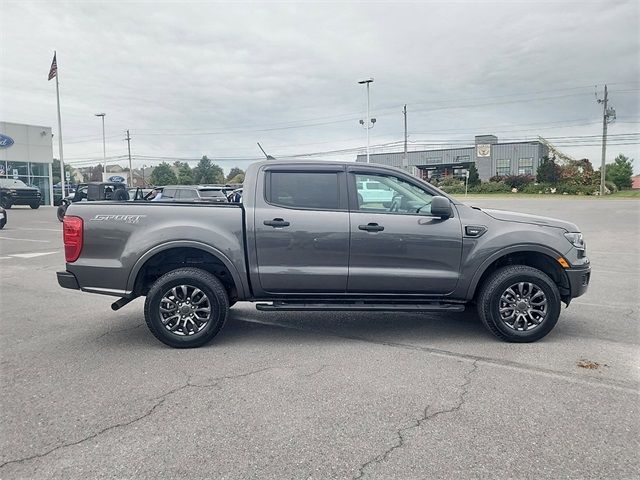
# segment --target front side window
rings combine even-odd
[[[496,173],[497,175],[502,176],[510,175],[511,171],[510,166],[510,159],[498,159],[496,165]]]
[[[335,210],[339,208],[339,193],[338,174],[333,172],[329,173],[321,172],[285,172],[271,171],[269,177],[269,187],[267,191],[267,202],[277,205],[292,208]]]
[[[393,176],[361,174],[355,174],[358,204],[358,210],[366,212],[373,212],[403,214],[430,214],[432,195],[424,190],[410,183]],[[364,189],[359,186],[371,184],[380,185],[375,189]]]
[[[518,169],[518,174],[521,175],[532,175],[533,173],[533,158],[521,158],[520,160],[519,158]]]

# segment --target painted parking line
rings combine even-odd
[[[54,251],[50,252],[42,252],[26,253],[14,254],[10,254],[9,257],[16,258],[23,258],[27,259],[32,258],[59,253],[59,251]]]
[[[54,232],[58,233],[62,231],[62,228],[57,229],[43,228],[31,228],[21,227],[17,227],[16,230],[38,231],[47,231]]]
[[[4,240],[23,241],[27,242],[46,243],[51,243],[50,241],[42,240],[26,239],[20,238],[16,238],[0,236],[0,240]]]

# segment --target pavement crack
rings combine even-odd
[[[441,415],[458,411],[463,407],[466,402],[467,393],[472,380],[472,375],[477,371],[477,360],[473,361],[470,369],[464,374],[463,381],[459,388],[460,392],[454,405],[448,408],[435,411],[430,413],[431,405],[427,405],[424,409],[421,416],[409,425],[399,429],[396,432],[396,442],[383,452],[369,460],[360,466],[357,475],[353,478],[356,480],[363,478],[366,474],[369,467],[386,461],[396,449],[403,448],[407,440],[407,434],[418,429],[425,423]]]
[[[6,461],[0,465],[0,469],[12,464],[23,463],[28,461],[45,457],[61,449],[68,447],[77,445],[93,439],[115,429],[129,426],[146,418],[153,414],[166,400],[169,396],[189,386],[190,376],[185,383],[166,392],[155,399],[155,403],[143,414],[128,421],[111,425],[81,439],[76,441],[64,443],[41,453],[17,459]]]

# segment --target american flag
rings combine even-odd
[[[57,76],[57,68],[56,53],[54,53],[54,55],[49,74],[48,79],[49,80]]]

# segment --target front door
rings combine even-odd
[[[337,166],[343,171],[297,171],[290,166],[286,170],[270,169],[265,172],[265,185],[264,198],[256,198],[255,219],[255,239],[259,281],[263,291],[267,293],[302,293],[306,294],[345,293],[347,283],[349,248],[349,216],[346,194],[346,175],[342,166]]]
[[[455,289],[459,276],[462,242],[461,223],[454,210],[454,217],[445,220],[430,216],[430,203],[434,194],[410,179],[378,172],[374,170],[367,171],[366,167],[352,167],[349,176],[350,190],[357,195],[352,195],[351,210],[351,238],[348,289],[348,293],[393,294],[414,294],[437,295],[450,293]],[[373,197],[366,187],[374,185],[380,193]]]

